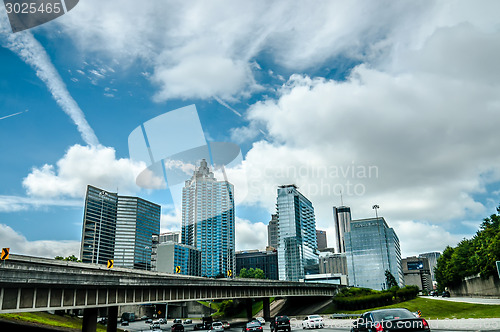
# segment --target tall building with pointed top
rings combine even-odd
[[[333,206],[333,214],[335,227],[336,247],[336,253],[346,253],[345,238],[345,233],[350,232],[351,216],[351,212],[350,207],[345,206],[341,206],[337,207]]]
[[[278,226],[278,262],[279,280],[298,281],[305,278],[305,275],[312,274],[317,274],[319,270],[319,253],[317,248],[316,227],[314,209],[311,202],[297,190],[296,185],[283,185],[278,188],[277,204]]]
[[[234,186],[227,181],[218,181],[210,169],[206,160],[202,159],[199,167],[197,167],[191,179],[186,181],[182,193],[182,243],[196,248],[201,251],[201,275],[209,277],[226,276],[235,272],[235,225],[234,202]]]

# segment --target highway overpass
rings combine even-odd
[[[177,275],[156,272],[118,268],[108,269],[104,266],[16,255],[10,255],[10,259],[0,262],[0,313],[26,312],[73,309],[84,309],[84,331],[95,331],[95,322],[97,315],[97,308],[108,307],[112,317],[120,305],[163,303],[200,300],[246,298],[263,298],[267,304],[270,297],[308,296],[323,297],[331,297],[337,293],[339,286],[328,284],[292,282],[269,280],[241,279],[217,279]],[[108,322],[108,331],[116,331],[116,322]]]

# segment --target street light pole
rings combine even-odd
[[[379,205],[373,205],[372,209],[373,208],[375,210],[376,214],[376,219],[378,219],[378,209],[380,208]]]
[[[109,195],[106,193],[108,192],[102,191],[98,194],[101,198],[101,210],[99,224],[99,233],[97,251],[96,263],[99,264],[99,257],[101,242],[100,244],[101,236],[102,223],[103,213],[103,208],[104,196],[105,196]],[[95,242],[96,228],[94,231],[94,251],[95,249]],[[95,255],[91,256],[94,257],[94,256]]]

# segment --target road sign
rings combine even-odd
[[[114,260],[108,260],[107,263],[107,267],[108,269],[113,268],[114,264]]]
[[[227,276],[230,277],[232,277],[232,270],[228,270],[227,272]]]
[[[9,254],[10,248],[2,248],[2,250],[0,258],[2,260],[7,260],[9,258]]]
[[[500,261],[496,261],[497,271],[500,279]]]
[[[176,266],[175,271],[175,273],[179,273],[177,274],[181,273],[181,267],[180,266]]]
[[[158,310],[158,315],[161,315],[162,311],[160,310]]]
[[[417,313],[420,318],[421,316],[422,315],[420,310],[417,310]]]

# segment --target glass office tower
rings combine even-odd
[[[345,233],[350,231],[351,216],[351,212],[350,207],[344,206],[337,207],[333,207],[333,214],[335,226],[336,236],[336,253],[345,253]]]
[[[113,258],[115,266],[144,269],[150,269],[151,259],[152,235],[159,233],[161,208],[159,205],[137,197],[122,196],[88,185],[87,190],[84,214],[81,249],[81,258],[83,262],[90,263],[105,264]]]
[[[82,236],[80,256],[83,263],[87,263],[106,264],[108,260],[113,259],[114,253],[118,195],[89,185],[87,189],[85,201]]]
[[[296,281],[304,279],[306,274],[315,274],[319,272],[319,256],[317,248],[316,229],[314,210],[311,202],[300,193],[295,185],[285,185],[278,188],[277,204],[278,226],[278,258],[279,280]]]
[[[115,260],[114,264],[121,267],[143,269],[151,270],[151,260],[152,234],[158,234],[160,230],[160,222],[161,208],[159,205],[137,197],[125,196],[118,196],[117,223],[116,227],[115,250],[114,254]]]
[[[345,233],[345,241],[348,271],[349,275],[349,283],[353,286],[382,290],[387,288],[385,275],[385,271],[389,270],[395,278],[399,286],[403,286],[403,274],[401,264],[401,253],[399,240],[394,230],[388,227],[387,223],[383,217],[351,221],[350,231]]]
[[[217,181],[207,163],[203,158],[190,180],[186,181],[182,193],[182,243],[196,248],[201,251],[201,275],[209,277],[223,276],[234,275],[235,271],[235,238],[234,189],[233,185],[227,181]]]

